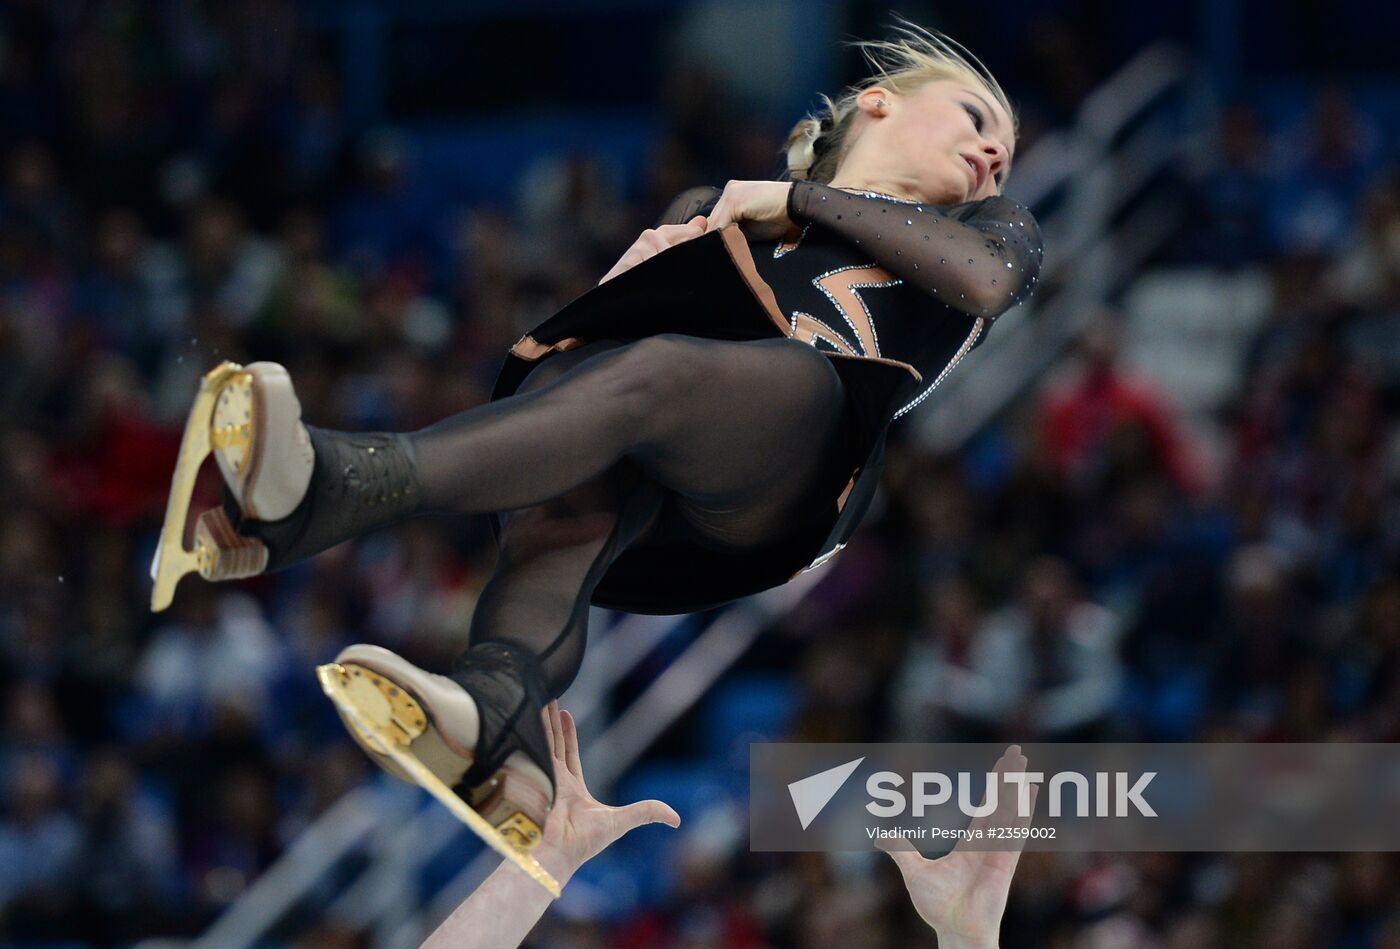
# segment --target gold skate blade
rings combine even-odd
[[[153,582],[151,606],[153,612],[162,611],[170,605],[178,582],[185,575],[201,568],[201,545],[197,543],[194,550],[184,548],[184,540],[191,499],[200,467],[211,450],[210,425],[220,389],[229,378],[243,370],[240,365],[225,361],[204,376],[187,419],[172,480],[164,521],[150,572]]]
[[[513,863],[556,898],[560,895],[560,885],[544,867],[524,850],[513,845],[505,836],[512,828],[500,831],[470,807],[408,749],[414,736],[399,723],[396,709],[388,701],[379,701],[362,690],[357,690],[363,703],[357,702],[347,683],[349,678],[346,668],[338,663],[328,663],[317,668],[317,676],[324,691],[344,717],[351,721],[379,752],[388,757],[417,783],[436,798],[488,845]]]

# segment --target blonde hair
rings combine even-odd
[[[816,116],[808,116],[795,125],[784,146],[790,179],[830,182],[847,150],[849,131],[859,110],[855,100],[866,90],[881,85],[896,94],[907,94],[932,81],[957,80],[985,89],[1011,118],[1013,137],[1019,120],[1005,92],[983,63],[962,45],[942,33],[928,30],[896,15],[891,39],[853,42],[849,44],[860,49],[873,74],[846,89],[838,99],[822,96],[824,108]]]

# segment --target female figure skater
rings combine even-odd
[[[226,365],[210,373],[191,417],[156,565],[155,606],[164,606],[183,571],[221,580],[285,567],[363,532],[423,513],[489,513],[498,529],[500,559],[473,616],[468,647],[447,677],[425,672],[377,646],[352,646],[339,657],[341,681],[397,723],[413,756],[519,847],[537,840],[553,798],[552,766],[540,710],[571,683],[583,655],[589,602],[639,612],[688,612],[777,585],[835,552],[855,528],[876,487],[887,425],[921,401],[982,337],[993,319],[1031,291],[1042,259],[1039,232],[1027,209],[999,195],[1012,164],[1016,127],[1007,96],[978,60],[944,37],[902,24],[890,40],[860,44],[874,73],[792,131],[787,150],[790,181],[738,181],[681,195],[656,228],[643,233],[601,283],[514,345],[491,402],[412,434],[349,434],[305,426],[287,372],[277,364]],[[199,517],[193,553],[180,545],[194,470],[211,448],[228,487],[224,505]],[[381,763],[403,775],[357,733]]]

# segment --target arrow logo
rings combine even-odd
[[[788,788],[802,827],[805,831],[864,759],[862,757],[789,784]]]

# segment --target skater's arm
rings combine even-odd
[[[589,792],[583,778],[576,725],[571,715],[553,702],[545,709],[546,733],[552,748],[555,779],[555,801],[544,830],[544,836],[533,855],[564,887],[578,868],[629,831],[654,821],[677,827],[681,819],[669,805],[652,799],[618,807],[601,804]],[[520,945],[552,901],[547,892],[509,862],[503,862],[434,932],[423,945],[423,949],[506,949]]]
[[[1037,281],[1043,253],[1038,225],[1025,207],[1003,196],[953,205],[916,204],[834,188],[818,182],[730,181],[708,218],[711,230],[739,221],[750,238],[777,239],[796,227],[816,223],[856,245],[878,265],[954,309],[992,319],[1026,297]]]
[[[794,182],[788,196],[787,213],[795,224],[816,223],[861,246],[880,266],[956,310],[992,319],[1029,295],[1038,277],[1042,258],[1042,241],[1037,223],[1025,206],[1001,196],[954,205],[913,204],[840,190],[818,182]]]

